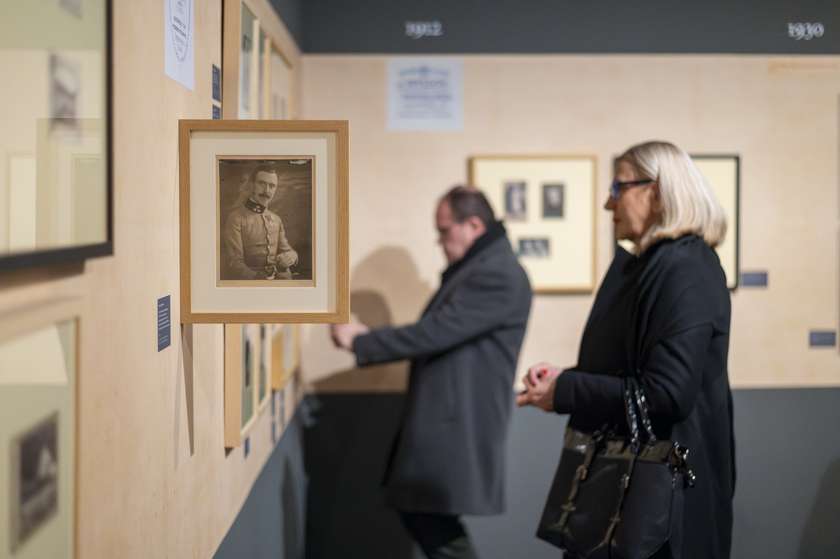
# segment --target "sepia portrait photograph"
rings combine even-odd
[[[548,183],[542,185],[543,218],[564,218],[564,212],[565,184],[561,183]]]
[[[58,444],[59,418],[58,413],[54,413],[21,435],[13,442],[11,455],[12,463],[12,550],[14,551],[58,512],[59,473],[58,454]]]
[[[180,247],[181,319],[183,323],[274,324],[288,322],[314,323],[349,321],[349,129],[347,121],[275,120],[204,120],[179,120]]]
[[[523,220],[527,219],[527,200],[526,183],[523,181],[506,181],[504,188],[505,212],[505,218],[511,220]]]
[[[551,258],[550,245],[550,240],[547,238],[520,238],[518,242],[518,256],[522,257],[539,258]]]
[[[296,158],[283,157],[263,158],[218,156],[218,267],[217,286],[251,286],[260,285],[283,286],[310,286],[315,284],[313,223],[314,161],[313,156]]]

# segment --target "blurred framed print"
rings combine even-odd
[[[740,218],[740,157],[736,155],[705,155],[691,154],[692,159],[709,184],[723,208],[727,221],[727,233],[723,243],[715,247],[727,279],[727,285],[730,290],[736,290],[739,284],[740,268],[739,262]]]
[[[204,322],[229,323],[309,323],[346,321],[349,313],[348,250],[348,129],[347,121],[241,121],[181,120],[180,129],[181,320],[185,323]]]
[[[0,24],[0,70],[9,78],[0,112],[0,118],[7,132],[0,139],[0,272],[83,261],[88,258],[113,254],[112,197],[111,0],[64,0],[60,2],[6,2]]]
[[[276,325],[271,344],[272,374],[272,387],[275,391],[284,389],[293,376],[300,364],[300,325],[294,324],[286,324],[284,325]]]
[[[595,208],[596,157],[592,156],[552,155],[482,155],[469,158],[469,183],[481,189],[489,200],[498,218],[504,221],[514,250],[528,273],[535,292],[545,294],[572,294],[593,292],[595,285]]]
[[[726,216],[727,226],[727,232],[724,241],[715,248],[727,280],[727,286],[731,292],[739,287],[740,270],[740,155],[706,155],[690,154],[691,158],[708,183],[722,207]],[[634,250],[633,242],[626,240],[616,242],[631,254]]]
[[[255,324],[225,324],[224,331],[224,441],[226,449],[239,446],[255,422],[264,404],[268,401],[265,397],[267,382],[262,379],[263,367],[261,325]]]
[[[77,300],[63,300],[6,315],[0,322],[0,502],[5,512],[0,514],[0,556],[71,558],[75,556],[76,480],[76,426],[78,359],[78,340],[80,305]]]

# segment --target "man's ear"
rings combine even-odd
[[[486,230],[486,227],[483,221],[479,217],[475,216],[470,216],[467,221],[473,229],[479,235],[483,234]]]

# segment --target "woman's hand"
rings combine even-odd
[[[548,363],[542,362],[531,366],[523,379],[526,387],[525,390],[517,395],[517,405],[521,407],[527,405],[531,405],[547,411],[553,411],[554,407],[553,402],[556,382],[556,378],[561,374],[560,370]]]

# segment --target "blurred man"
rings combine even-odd
[[[460,519],[460,514],[491,515],[504,512],[505,441],[512,406],[515,370],[530,310],[531,290],[527,275],[516,259],[502,224],[496,220],[488,202],[481,192],[471,187],[454,187],[439,202],[436,213],[437,236],[448,263],[439,288],[416,324],[370,330],[362,324],[333,325],[332,333],[335,344],[354,353],[359,366],[410,358],[411,362],[407,400],[401,430],[393,446],[384,482],[387,503],[398,511],[406,528],[430,559],[478,557]]]

